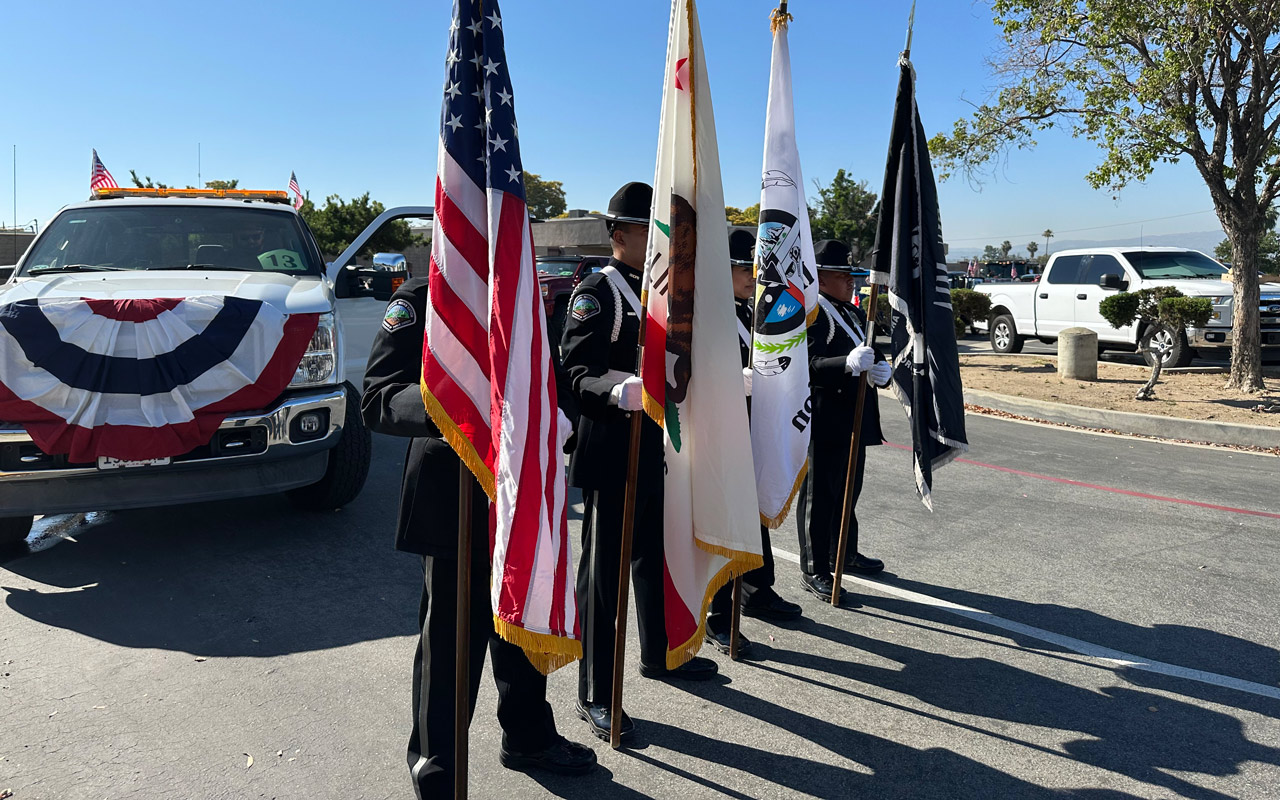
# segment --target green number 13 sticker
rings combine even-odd
[[[263,269],[270,271],[276,270],[295,271],[306,270],[306,265],[301,256],[295,251],[284,249],[277,249],[263,253],[257,257]]]

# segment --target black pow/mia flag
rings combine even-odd
[[[922,500],[931,511],[932,472],[967,450],[962,389],[936,187],[914,94],[915,74],[905,53],[899,62],[901,70],[880,207],[872,281],[886,287],[892,311],[891,337],[894,369],[892,385],[907,414],[912,432],[915,481]]]

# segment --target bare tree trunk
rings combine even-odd
[[[1260,291],[1257,271],[1260,225],[1236,218],[1225,228],[1232,245],[1233,302],[1232,306],[1231,363],[1227,387],[1250,393],[1262,391],[1264,387],[1261,358],[1260,327]]]
[[[1143,351],[1152,361],[1152,371],[1148,381],[1144,386],[1139,389],[1135,396],[1136,400],[1144,401],[1155,399],[1154,388],[1159,378],[1162,371],[1162,363],[1163,353],[1156,353],[1152,351],[1149,346],[1144,347]]]

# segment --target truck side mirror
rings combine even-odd
[[[1099,283],[1100,288],[1109,289],[1123,290],[1125,283],[1120,275],[1110,273],[1101,275]]]

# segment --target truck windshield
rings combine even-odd
[[[37,275],[50,272],[181,269],[198,268],[314,275],[322,274],[312,245],[293,214],[246,206],[185,205],[162,203],[128,206],[111,205],[105,200],[102,206],[71,209],[61,213],[38,239],[22,264],[21,275]]]
[[[1169,252],[1134,251],[1124,253],[1125,258],[1137,269],[1143,279],[1180,278],[1201,279],[1221,279],[1227,272],[1226,268],[1201,253],[1191,251]]]
[[[552,276],[572,276],[575,272],[579,263],[576,259],[572,261],[538,261],[536,265],[537,270],[540,274]]]

